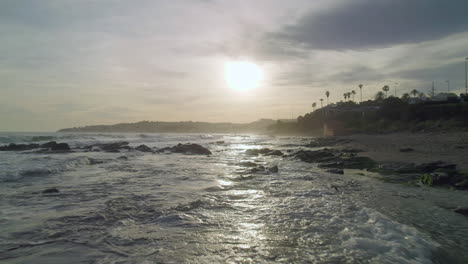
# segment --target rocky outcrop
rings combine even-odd
[[[151,152],[152,154],[153,150],[151,148],[143,144],[138,146],[134,149],[142,152]]]
[[[0,146],[0,151],[24,151],[38,149],[42,149],[43,151],[62,152],[67,152],[71,150],[70,146],[66,143],[58,143],[54,141],[52,141],[42,144],[16,144],[12,143],[8,145],[2,146]]]
[[[183,144],[179,143],[178,145],[172,147],[168,147],[157,150],[158,153],[168,152],[177,153],[189,154],[202,155],[212,155],[211,151],[204,147],[200,145],[196,144]]]
[[[0,151],[23,151],[36,149],[41,147],[40,146],[39,144],[19,144],[11,143],[8,145],[0,146]]]
[[[122,150],[131,150],[131,148],[132,147],[128,146],[129,142],[113,142],[115,143],[99,144],[93,146],[97,147],[103,151],[113,153],[117,153],[121,151]]]
[[[60,191],[56,188],[49,188],[44,190],[40,193],[44,194],[48,194],[59,193]]]

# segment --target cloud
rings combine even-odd
[[[329,49],[338,50],[375,48],[407,43],[415,43],[438,39],[456,33],[468,30],[468,21],[466,11],[468,7],[468,0],[452,0],[448,1],[436,0],[356,0],[334,5],[327,9],[312,11],[293,24],[283,27],[280,31],[269,34],[268,39],[279,42],[281,46],[286,44],[295,47],[305,47],[311,49]]]

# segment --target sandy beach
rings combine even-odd
[[[361,134],[339,137],[352,140],[350,142],[339,147],[342,148],[356,148],[364,150],[360,155],[369,157],[379,162],[397,162],[422,163],[440,160],[458,165],[459,169],[464,170],[468,170],[468,132],[430,132],[426,133],[397,133],[377,135]],[[405,148],[410,148],[414,151],[404,152],[399,151]]]

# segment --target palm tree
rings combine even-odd
[[[362,102],[362,90],[363,84],[360,84],[358,85],[360,89],[360,102]]]
[[[312,104],[313,111],[315,111],[315,108],[317,104],[315,102],[313,103]]]
[[[385,94],[381,91],[380,91],[375,95],[375,99],[376,101],[380,101],[384,99],[385,98]]]
[[[407,101],[409,100],[410,96],[410,94],[408,93],[406,93],[402,95],[402,100]]]
[[[346,102],[347,97],[347,93],[345,93],[343,95]]]
[[[329,91],[325,91],[327,92],[325,93],[327,98],[327,106],[329,103],[328,98],[329,100],[330,92]]]
[[[348,100],[349,101],[351,97],[351,92],[347,92],[347,96]]]
[[[422,92],[419,92],[421,93],[418,93],[418,97],[420,98],[425,97],[427,96]]]
[[[321,108],[323,108],[323,100],[325,99],[320,99],[321,103]]]
[[[413,89],[410,93],[415,97],[419,94],[419,91],[415,89]]]
[[[353,90],[352,89],[351,93],[353,97],[353,102],[355,100],[355,96],[356,92]]]
[[[385,93],[385,97],[387,97],[387,93],[390,89],[391,88],[387,85],[384,85],[382,89]]]

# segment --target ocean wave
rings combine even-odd
[[[4,182],[15,181],[27,178],[42,177],[57,173],[73,170],[80,167],[98,164],[104,163],[106,161],[91,158],[84,156],[80,156],[61,161],[61,163],[55,164],[44,164],[31,168],[24,168],[16,170],[10,170],[0,171],[0,182]]]

